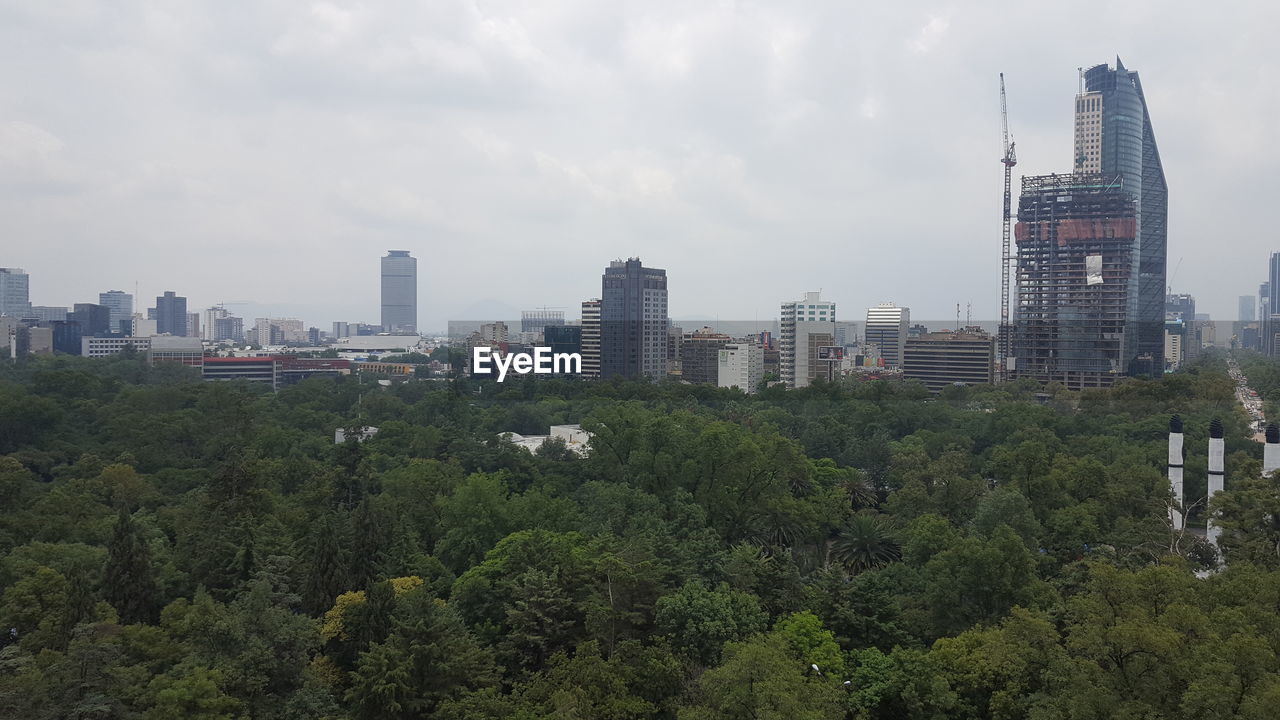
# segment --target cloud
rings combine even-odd
[[[1142,3],[1117,10],[1101,0],[1068,6],[931,6],[930,12],[824,0],[768,5],[746,2],[439,0],[222,3],[197,0],[177,6],[122,0],[108,11],[91,3],[16,3],[0,11],[0,236],[13,239],[0,262],[30,270],[37,304],[67,305],[137,280],[144,296],[175,288],[196,306],[235,296],[314,310],[308,322],[377,317],[377,259],[388,247],[412,249],[420,260],[423,327],[437,327],[482,296],[512,307],[575,304],[598,293],[601,268],[612,258],[637,254],[672,274],[672,314],[770,318],[781,300],[821,285],[847,318],[888,297],[911,306],[914,317],[950,317],[956,302],[973,301],[974,317],[996,316],[1000,182],[996,73],[1006,71],[1022,172],[1039,173],[1069,168],[1075,68],[1121,56],[1142,75],[1171,188],[1170,258],[1185,257],[1177,282],[1213,314],[1225,315],[1262,280],[1238,269],[1257,267],[1274,247],[1270,224],[1256,210],[1280,190],[1280,148],[1264,139],[1280,108],[1270,34],[1280,11],[1264,3],[1154,11]],[[1231,218],[1230,243],[1220,243],[1224,217]]]

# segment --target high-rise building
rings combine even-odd
[[[1266,297],[1267,309],[1265,315],[1268,317],[1272,315],[1280,315],[1280,292],[1270,292],[1275,288],[1280,288],[1280,252],[1276,252],[1271,255],[1269,262],[1269,277],[1268,282],[1264,284],[1267,289]]]
[[[130,321],[133,311],[133,295],[117,290],[112,290],[99,294],[99,304],[108,308],[110,315],[109,321],[111,333],[126,333],[130,332],[122,323]]]
[[[1080,174],[1100,173],[1109,178],[1119,176],[1121,188],[1133,197],[1135,206],[1135,272],[1136,308],[1126,333],[1138,335],[1133,348],[1135,355],[1126,364],[1126,373],[1140,375],[1160,375],[1163,367],[1163,306],[1166,289],[1167,223],[1167,187],[1148,109],[1137,72],[1127,70],[1117,57],[1115,68],[1102,63],[1083,71],[1084,90],[1076,98],[1075,173]]]
[[[896,306],[892,303],[882,303],[867,310],[867,318],[864,332],[865,342],[876,346],[886,367],[898,367],[902,364],[906,341],[910,334],[910,313],[908,308]]]
[[[71,319],[79,323],[81,334],[89,336],[95,336],[118,331],[112,328],[110,320],[111,315],[110,308],[102,305],[89,303],[76,303],[73,307]],[[79,344],[77,339],[75,347],[71,354],[79,354]]]
[[[601,299],[591,299],[581,303],[581,337],[582,375],[586,377],[599,377],[601,365]]]
[[[1166,370],[1176,369],[1184,363],[1198,359],[1201,346],[1200,334],[1202,322],[1198,320],[1195,310],[1195,298],[1188,294],[1170,294],[1166,296],[1165,313],[1165,323],[1163,341],[1165,351],[1175,348],[1177,357],[1172,360],[1166,355],[1164,362]],[[1178,336],[1177,340],[1170,340],[1170,333]]]
[[[802,300],[783,302],[780,309],[779,362],[779,373],[784,384],[790,388],[800,388],[808,386],[813,379],[827,376],[827,368],[818,362],[818,347],[834,346],[835,342],[836,324],[836,303],[822,300],[819,292],[807,292]]]
[[[201,326],[201,336],[204,341],[216,341],[216,322],[220,319],[229,317],[230,313],[222,305],[217,305],[206,309],[203,313],[203,322]]]
[[[26,312],[19,316],[25,319],[34,320],[41,324],[64,321],[68,319],[70,312],[69,308],[62,306],[46,306],[30,305]]]
[[[669,328],[667,279],[665,269],[645,268],[638,257],[623,261],[613,261],[602,276],[601,319],[601,376],[606,377],[619,376],[661,378],[667,373]]]
[[[704,327],[692,333],[684,334],[680,342],[681,346],[679,356],[681,371],[680,377],[683,381],[696,384],[718,384],[720,363],[720,349],[734,341],[729,335],[718,333],[709,327]]]
[[[175,336],[186,336],[188,320],[187,307],[187,298],[177,295],[172,291],[165,291],[162,296],[156,297],[155,314],[157,333]]]
[[[417,260],[404,250],[389,250],[387,255],[381,259],[381,321],[384,332],[396,334],[417,334]]]
[[[764,346],[752,343],[729,343],[718,351],[717,385],[726,388],[736,387],[747,393],[755,393],[764,377]]]
[[[1139,325],[1137,202],[1133,194],[1124,190],[1122,176],[1096,173],[1023,177],[1015,228],[1018,302],[1012,351],[1015,375],[1045,382],[1059,382],[1072,389],[1108,386],[1118,377],[1130,373],[1132,364],[1138,361]],[[1164,294],[1160,293],[1161,352],[1163,356]]]
[[[1257,300],[1256,296],[1250,295],[1243,295],[1238,297],[1238,322],[1253,322],[1256,318]]]
[[[23,317],[30,307],[29,292],[29,276],[22,268],[0,268],[0,315],[6,315],[14,317]]]
[[[199,338],[203,337],[200,320],[200,313],[187,313],[187,322],[186,337]]]
[[[583,330],[582,326],[564,325],[547,325],[543,331],[545,343],[552,353],[575,353],[581,356],[582,350],[582,338]]]
[[[523,311],[521,319],[521,333],[542,333],[546,327],[555,326],[561,326],[565,324],[564,312],[560,310],[541,309],[532,311]]]
[[[927,333],[908,339],[905,344],[902,369],[904,378],[920,380],[932,392],[936,393],[948,386],[959,385],[990,384],[994,379],[995,357],[995,338],[984,332],[973,330],[958,332]]]

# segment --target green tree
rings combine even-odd
[[[404,720],[429,716],[442,701],[458,697],[465,691],[487,687],[496,681],[497,671],[491,654],[478,644],[451,610],[438,603],[420,588],[401,597],[394,615],[393,630],[385,642],[375,644],[359,658],[347,697],[356,718],[372,720]]]
[[[118,515],[103,572],[103,597],[114,606],[124,623],[147,623],[155,621],[159,608],[159,593],[150,553],[128,511],[122,507]]]

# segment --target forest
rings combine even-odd
[[[243,383],[203,383],[191,369],[138,359],[35,358],[0,370],[0,718],[93,720],[516,719],[694,720],[1275,718],[1280,697],[1280,484],[1260,477],[1262,448],[1250,438],[1221,354],[1174,374],[1081,393],[1023,383],[951,388],[935,397],[914,383],[878,381],[748,393],[703,386],[528,376],[502,383],[419,379],[383,387],[373,378],[312,379],[278,391]],[[1221,558],[1193,532],[1173,532],[1168,522],[1167,431],[1174,413],[1186,423],[1186,485],[1193,527],[1215,511],[1224,530]],[[1208,425],[1216,417],[1227,426],[1226,491],[1204,506]],[[551,440],[532,454],[500,433],[536,435],[570,422],[593,433],[586,455]],[[1280,393],[1280,364],[1252,355],[1241,362],[1264,395]]]

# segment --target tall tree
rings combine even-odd
[[[150,623],[155,622],[160,602],[159,593],[150,554],[131,516],[126,509],[121,508],[108,549],[108,554],[103,573],[103,597],[116,609],[123,623]]]

